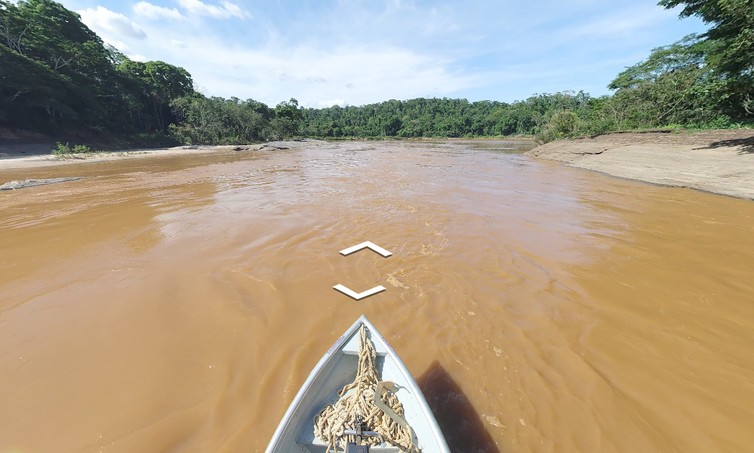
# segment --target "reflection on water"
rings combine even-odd
[[[754,203],[685,190],[649,186],[537,161],[506,151],[509,142],[349,143],[310,143],[298,149],[62,166],[28,174],[0,173],[0,178],[83,176],[81,181],[0,194],[0,395],[0,451],[262,451],[289,402],[325,350],[363,312],[380,329],[419,380],[454,449],[494,452],[542,451],[745,451],[754,443],[748,424],[754,415],[754,382],[751,377],[754,316]],[[344,258],[337,251],[368,239],[394,252],[388,259],[364,251]],[[332,289],[337,282],[359,291],[381,284],[388,291],[356,303]]]

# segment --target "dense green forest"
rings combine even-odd
[[[294,98],[272,108],[258,101],[207,97],[195,91],[191,75],[185,69],[160,61],[139,62],[131,60],[104,42],[81,22],[79,15],[50,0],[22,0],[16,4],[0,0],[0,126],[19,128],[54,136],[77,137],[82,141],[125,139],[142,145],[163,142],[217,144],[251,142],[298,136],[329,138],[502,136],[518,134],[535,135],[540,141],[612,131],[673,126],[697,128],[754,126],[754,11],[749,0],[662,0],[658,3],[665,8],[682,7],[681,17],[697,15],[711,26],[707,34],[687,36],[678,42],[654,50],[647,58],[618,74],[609,86],[615,94],[594,98],[587,93],[568,91],[533,95],[525,100],[509,103],[493,101],[470,102],[464,99],[433,99],[391,100],[372,105],[302,109]]]
[[[50,0],[35,0],[21,1],[16,4],[0,0],[0,126],[12,127],[85,141],[124,138],[151,143],[168,141],[191,143],[215,143],[256,141],[289,136],[297,131],[301,115],[296,101],[285,102],[272,109],[259,102],[205,97],[194,90],[192,77],[185,69],[160,61],[137,62],[129,59],[112,47],[106,46],[100,38],[81,22],[79,15]]]
[[[175,119],[170,103],[175,98],[192,94],[194,90],[190,74],[183,69],[161,62],[133,62],[112,48],[106,47],[100,38],[83,24],[77,14],[50,0],[35,0],[14,4],[0,0],[0,59],[0,124],[53,134],[69,131],[92,134],[97,133],[121,134],[164,131]]]

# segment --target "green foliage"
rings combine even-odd
[[[754,113],[753,101],[754,97],[754,5],[751,0],[662,0],[658,3],[666,8],[682,6],[681,17],[697,16],[710,25],[709,31],[701,36],[708,49],[704,54],[704,60],[719,80],[726,103],[736,109],[729,115],[736,119],[750,121]]]
[[[336,139],[349,138],[381,139],[385,138],[464,137],[515,135],[534,135],[541,141],[620,130],[654,128],[675,125],[698,128],[754,125],[754,8],[749,0],[660,0],[660,6],[683,6],[682,16],[697,15],[711,25],[710,31],[652,51],[648,58],[622,71],[609,85],[615,95],[594,98],[581,91],[537,94],[513,103],[459,99],[428,99],[394,100],[368,105],[317,109],[301,108],[295,98],[271,108],[259,101],[206,97],[195,92],[191,75],[185,69],[160,61],[134,62],[104,42],[81,22],[79,15],[51,0],[0,0],[0,126],[10,126],[51,134],[90,138],[97,136],[124,143],[137,143],[143,146],[159,143],[216,144],[242,143],[302,136]],[[54,152],[67,155],[86,151],[80,146],[59,145]]]
[[[94,152],[88,146],[82,145],[75,145],[71,147],[68,143],[64,144],[57,142],[56,147],[52,150],[51,154],[59,157],[63,157],[68,155],[77,154],[87,154]]]
[[[750,75],[754,69],[754,6],[750,0],[660,0],[659,4],[667,8],[682,6],[681,17],[698,16],[712,27],[704,35],[706,39],[716,44],[718,50],[708,56],[708,62],[718,69],[732,76]]]
[[[741,114],[741,99],[735,92],[730,78],[722,75],[707,63],[708,56],[718,50],[716,45],[695,35],[691,35],[676,43],[653,50],[647,59],[621,72],[608,87],[617,90],[612,102],[620,113],[616,126],[622,129],[654,127],[672,124],[700,125],[715,124],[729,124],[734,119],[744,119]]]
[[[351,137],[448,137],[534,134],[540,142],[581,135],[594,135],[616,130],[646,129],[678,124],[696,128],[727,127],[754,123],[754,36],[751,31],[754,24],[754,8],[749,0],[708,1],[704,0],[681,1],[663,0],[660,5],[671,7],[682,4],[688,5],[683,15],[695,14],[714,24],[712,30],[704,36],[690,35],[676,43],[653,50],[647,59],[618,74],[609,87],[616,91],[614,95],[594,98],[583,92],[567,92],[535,95],[525,100],[508,104],[488,101],[471,103],[461,99],[415,99],[407,101],[392,100],[367,106],[304,110],[304,135],[330,138]]]
[[[554,112],[549,120],[540,130],[535,136],[536,140],[541,143],[549,142],[554,140],[573,136],[576,133],[579,126],[579,119],[577,115],[571,111],[565,110]]]
[[[271,119],[268,134],[270,138],[278,140],[292,137],[298,132],[303,116],[297,100],[293,98],[288,101],[283,101],[276,106],[274,112],[274,118]]]
[[[117,71],[123,79],[127,105],[131,121],[137,121],[139,129],[149,131],[165,130],[168,124],[176,120],[171,109],[170,102],[175,99],[194,94],[193,83],[190,75],[185,69],[171,65],[161,61],[137,62],[124,58],[117,66]]]
[[[16,4],[0,0],[0,112],[0,124],[53,134],[63,131],[69,132],[98,133],[103,131],[125,134],[166,130],[169,123],[174,121],[169,105],[173,98],[193,93],[191,77],[185,70],[160,62],[134,63],[111,47],[106,47],[98,36],[81,22],[79,15],[50,0],[22,0]],[[128,70],[130,64],[144,67],[140,73]]]
[[[253,100],[242,101],[236,98],[226,99],[215,97],[209,98],[199,95],[193,95],[175,99],[171,103],[177,122],[169,127],[171,133],[178,142],[186,144],[229,144],[246,143],[266,140],[280,133],[272,131],[276,127],[272,122],[277,114],[263,103]],[[281,121],[295,121],[295,118],[286,117]]]
[[[404,101],[393,100],[359,107],[333,107],[325,109],[304,109],[304,135],[329,138],[350,137],[376,138],[383,137],[417,138],[422,137],[460,137],[518,135],[532,135],[538,132],[550,119],[555,112],[567,110],[586,117],[592,97],[583,92],[563,92],[551,94],[539,94],[512,104],[490,101],[470,102],[464,99],[415,99]]]

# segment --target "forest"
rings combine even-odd
[[[595,98],[579,90],[537,94],[513,103],[444,98],[392,100],[369,105],[313,109],[300,107],[294,98],[271,107],[252,99],[208,97],[196,91],[190,74],[185,69],[160,61],[135,62],[107,44],[82,22],[78,14],[51,0],[22,0],[17,3],[0,0],[0,126],[21,129],[82,142],[117,142],[142,146],[170,144],[223,144],[255,142],[293,137],[354,138],[486,137],[533,134],[540,143],[567,137],[601,134],[612,131],[674,127],[691,128],[754,127],[754,11],[749,0],[660,0],[659,5],[666,8],[682,7],[681,17],[698,16],[710,26],[709,31],[653,50],[647,58],[619,73],[609,85],[614,94]]]

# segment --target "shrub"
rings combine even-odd
[[[534,137],[538,142],[545,143],[562,138],[573,136],[577,131],[579,120],[578,116],[574,113],[566,110],[556,112]]]
[[[74,145],[72,148],[68,143],[64,144],[57,142],[56,147],[52,150],[52,154],[56,156],[63,156],[73,154],[78,154],[91,153],[92,151],[88,146],[84,145]]]

